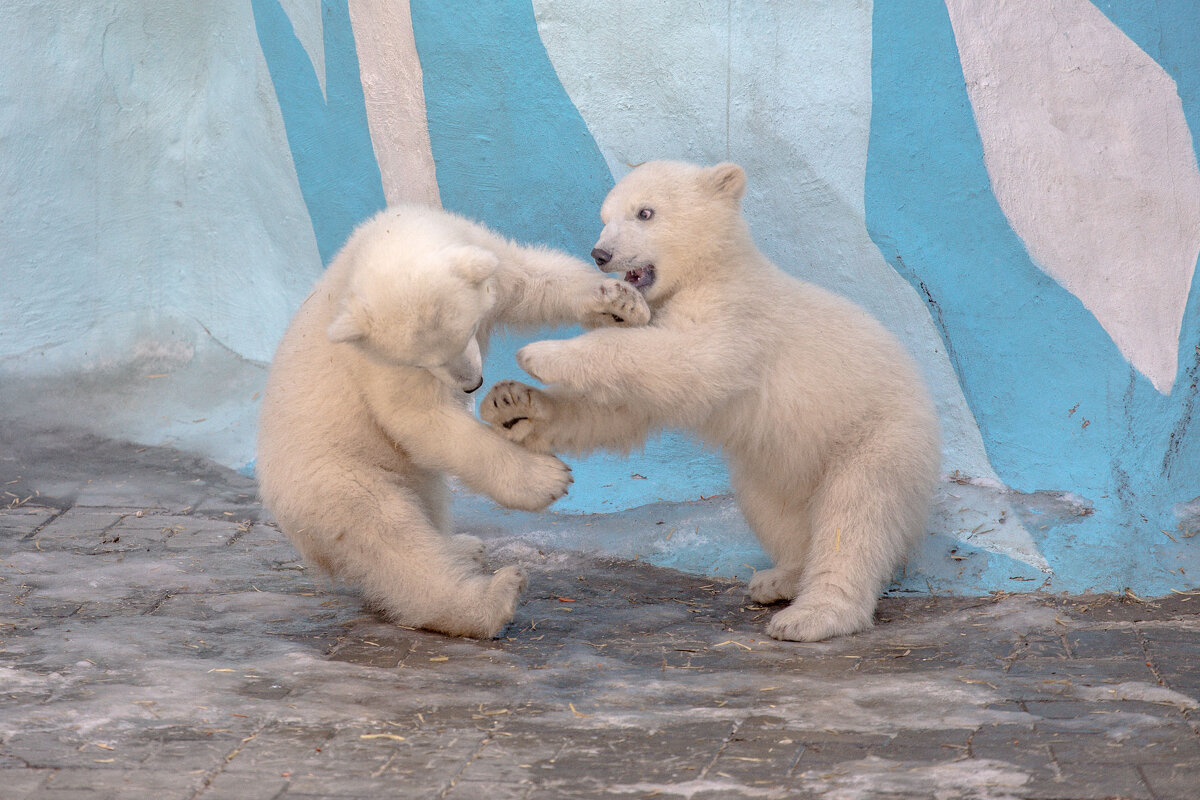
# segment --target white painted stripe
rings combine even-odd
[[[280,5],[291,21],[295,34],[307,53],[312,64],[324,97],[326,90],[326,77],[321,0],[280,0]]]
[[[1163,393],[1169,393],[1175,379],[1180,329],[1200,245],[1200,180],[1192,140],[1173,79],[1087,0],[946,0],[993,190],[1000,205],[1034,262],[1075,296],[1094,315],[1127,359]]]
[[[421,70],[413,34],[408,0],[350,0],[349,8],[355,39],[369,128],[388,203],[417,202],[438,206],[440,202],[427,124]]]

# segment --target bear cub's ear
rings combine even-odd
[[[497,256],[490,251],[479,247],[463,245],[446,247],[438,254],[449,261],[452,272],[456,275],[472,285],[479,285],[493,276],[499,264]]]
[[[367,329],[360,314],[351,302],[344,302],[337,315],[327,328],[327,338],[333,343],[350,343],[364,340],[367,335]]]
[[[708,170],[708,177],[716,193],[720,196],[726,196],[735,201],[741,200],[746,186],[746,177],[743,169],[737,164],[726,162],[716,165]]]

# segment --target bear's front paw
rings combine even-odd
[[[567,493],[568,488],[573,481],[570,468],[555,456],[543,454],[526,454],[528,459],[523,461],[513,472],[510,484],[504,495],[495,498],[504,505],[521,510],[536,511],[543,509]]]
[[[557,340],[547,340],[527,344],[518,351],[516,357],[519,366],[531,376],[545,384],[568,383],[572,372],[570,356],[566,353],[567,343]]]
[[[641,293],[625,281],[613,279],[604,279],[593,291],[585,307],[581,321],[586,327],[611,326],[639,326],[647,324],[651,317],[651,312]]]
[[[480,404],[480,417],[511,442],[522,443],[534,436],[547,415],[544,406],[544,394],[537,389],[516,381],[506,380],[495,384]]]

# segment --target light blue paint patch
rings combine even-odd
[[[561,85],[540,39],[529,0],[459,5],[449,14],[443,4],[427,0],[412,0],[410,7],[414,34],[422,69],[428,127],[443,207],[480,221],[514,240],[549,244],[585,259],[600,231],[599,207],[614,181],[605,161],[579,113]],[[572,462],[576,481],[570,494],[554,506],[559,511],[614,511],[657,501],[693,499],[729,489],[721,459],[680,434],[667,433],[647,446],[646,464],[663,465],[638,478],[638,465],[622,456],[601,453]],[[504,378],[530,380],[515,365],[515,350],[528,341],[550,335],[544,331],[533,337],[497,336],[492,342],[484,373],[488,385]],[[578,328],[553,332],[556,337],[576,335]]]
[[[1172,504],[1194,496],[1200,464],[1189,415],[1195,396],[1196,350],[1182,347],[1180,377],[1172,394],[1165,398],[1129,365],[1092,315],[1076,298],[1035,267],[992,194],[946,8],[939,0],[877,5],[874,12],[873,113],[866,181],[867,228],[886,258],[922,295],[940,329],[996,471],[1007,484],[1023,491],[1067,489],[1091,501],[1095,513],[1070,527],[1028,525],[1055,574],[1051,587],[1071,591],[1126,587],[1156,595],[1194,580],[1169,571],[1184,566],[1189,576],[1200,570],[1200,551],[1186,539],[1175,545],[1161,531],[1176,528]],[[1186,341],[1195,342],[1198,324],[1195,291],[1184,322]]]
[[[599,229],[598,209],[612,182],[612,175],[579,114],[561,86],[540,40],[529,0],[458,4],[450,14],[443,2],[416,0],[410,3],[413,31],[422,69],[429,134],[443,207],[481,221],[516,240],[544,242],[582,257],[591,250]]]
[[[326,84],[324,95],[313,65],[278,0],[251,0],[259,40],[274,84],[303,197],[308,208],[322,261],[327,265],[357,225],[386,205],[380,172],[371,142],[347,0],[322,0]]]
[[[730,496],[723,496],[690,502],[653,503],[613,513],[577,514],[554,510],[533,514],[500,508],[478,495],[455,492],[452,509],[457,529],[492,539],[498,537],[541,552],[566,551],[649,562],[654,565],[697,574],[748,580],[756,570],[772,566],[770,560],[762,551]]]
[[[1194,137],[1197,130],[1197,115],[1200,111],[1200,42],[1195,35],[1200,26],[1200,6],[1192,0],[1156,0],[1153,13],[1148,10],[1143,0],[1093,0],[1096,7],[1126,35],[1161,66],[1175,81]]]
[[[973,546],[950,534],[941,532],[923,538],[908,558],[908,563],[893,576],[889,594],[924,593],[963,595],[985,595],[996,590],[1017,593],[1046,589],[1052,581],[1048,575],[1027,564],[1004,555]]]

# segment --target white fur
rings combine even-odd
[[[397,206],[380,213],[355,231],[293,319],[278,348],[268,379],[260,417],[257,467],[263,500],[305,558],[362,590],[367,598],[397,623],[466,636],[493,637],[510,621],[526,575],[514,565],[487,576],[478,570],[483,548],[478,538],[452,535],[444,473],[512,508],[541,509],[567,492],[570,470],[557,458],[518,447],[472,417],[469,393],[481,385],[481,358],[492,326],[574,322],[643,324],[650,314],[638,293],[578,260],[549,249],[516,245],[475,223],[439,210],[417,206]]]
[[[849,301],[783,273],[756,249],[739,208],[746,179],[740,167],[729,163],[706,169],[674,162],[654,162],[638,167],[615,187],[602,206],[603,232],[596,247],[613,255],[605,270],[622,272],[654,265],[656,281],[642,289],[654,315],[647,328],[593,331],[570,340],[535,342],[517,353],[522,368],[549,386],[543,392],[511,381],[496,386],[481,405],[482,416],[515,441],[541,452],[582,452],[601,447],[629,451],[662,426],[689,429],[725,453],[739,506],[776,566],[756,573],[748,588],[755,602],[794,601],[771,620],[767,632],[777,638],[809,642],[869,628],[879,592],[924,528],[939,463],[939,433],[933,406],[911,358],[881,325]]]

